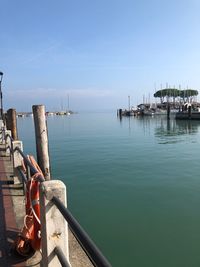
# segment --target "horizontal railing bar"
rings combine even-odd
[[[51,201],[52,201],[59,210],[68,223],[72,232],[78,241],[89,258],[95,267],[111,267],[111,265],[103,255],[101,252],[83,229],[70,212],[57,197],[54,196]]]
[[[6,134],[5,139],[6,140],[8,136],[12,142],[13,141],[14,141],[11,135],[10,134]]]
[[[71,267],[71,266],[67,260],[63,252],[60,247],[56,246],[54,249],[54,251],[58,258],[62,266],[63,267]]]
[[[25,162],[30,168],[31,172],[34,174],[38,173],[38,170],[33,166],[29,160],[21,150],[19,147],[16,147],[13,152],[14,153],[16,151],[18,151],[23,158]],[[45,180],[43,176],[42,175],[38,175],[37,180],[41,182],[44,182]]]
[[[27,179],[28,180],[26,176],[20,167],[18,165],[17,169],[21,176],[24,183],[27,183]]]
[[[26,186],[28,179],[22,170],[21,167],[18,166],[17,169],[22,178],[22,181],[24,196],[26,192]]]
[[[14,154],[16,150],[17,151],[18,151],[23,158],[25,162],[30,168],[31,172],[34,174],[38,173],[38,171],[31,163],[27,157],[22,151],[19,147],[16,147],[13,151],[13,148],[7,147],[9,148],[11,153]],[[13,139],[8,133],[5,138],[6,140],[8,136],[12,142],[13,140]],[[46,180],[41,176],[42,177],[40,177],[39,175],[39,181],[42,182]]]

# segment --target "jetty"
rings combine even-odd
[[[23,151],[23,142],[19,139],[17,131],[17,114],[15,109],[10,109],[0,118],[0,211],[1,215],[0,226],[1,233],[0,252],[0,266],[22,266],[75,267],[88,267],[92,266],[103,267],[111,267],[111,265],[69,210],[67,206],[67,195],[66,186],[61,180],[56,180],[51,176],[48,149],[48,141],[45,108],[42,104],[38,106],[33,106],[33,113],[35,128],[37,160],[30,156],[25,155]]]
[[[191,89],[181,90],[179,85],[179,89],[171,88],[167,85],[165,89],[162,89],[155,92],[153,96],[160,99],[160,103],[154,102],[153,104],[150,100],[150,94],[149,97],[149,101],[144,102],[145,98],[143,96],[143,103],[139,104],[136,108],[131,107],[130,100],[130,96],[128,96],[128,109],[117,109],[117,116],[121,118],[123,116],[147,116],[166,115],[168,120],[170,118],[170,114],[175,115],[175,119],[196,120],[200,120],[200,104],[197,100],[198,90]]]

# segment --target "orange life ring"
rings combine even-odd
[[[43,176],[42,172],[36,162],[32,156],[28,156],[28,157],[30,161],[35,167],[38,171],[27,183],[26,186],[26,201],[25,205],[26,213],[24,220],[24,225],[14,245],[17,252],[21,255],[25,256],[29,255],[32,250],[36,250],[35,251],[40,249],[41,241],[41,229],[40,216],[39,193],[39,186],[40,182],[37,179],[37,177],[42,175]]]
[[[40,233],[41,229],[40,216],[39,194],[39,182],[33,178],[27,182],[26,197],[26,213],[28,216],[32,216],[33,226],[30,230],[29,228],[29,237],[31,244],[32,248],[35,250],[39,250],[40,248],[41,238]]]
[[[34,224],[33,231],[31,241],[31,245],[34,250],[38,250],[40,249],[41,237],[41,229],[40,214],[39,195],[39,182],[33,179],[32,180],[30,183],[30,190],[29,194],[30,198],[31,210],[33,217],[33,226]]]
[[[41,239],[40,232],[41,228],[40,219],[39,193],[39,182],[33,178],[27,182],[26,193],[26,214],[24,220],[24,225],[21,232],[18,237],[14,245],[16,250],[20,255],[25,256],[29,255],[33,249],[35,251],[40,249]]]
[[[25,199],[26,203],[25,201],[26,216],[28,213],[29,215],[31,211],[30,196],[29,198],[30,190],[30,182],[32,181],[29,180],[26,185],[26,195]]]

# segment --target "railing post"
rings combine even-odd
[[[47,127],[46,122],[45,109],[44,105],[34,105],[32,108],[34,117],[35,129],[36,146],[37,156],[37,160],[40,167],[44,175],[45,179],[46,180],[50,180],[50,162],[49,158],[48,141]]]
[[[14,168],[16,168],[23,165],[22,164],[23,159],[21,155],[18,151],[15,151],[14,155],[13,153],[14,161]],[[13,150],[17,147],[19,147],[20,150],[23,151],[23,145],[22,141],[16,140],[18,141],[14,141],[12,142]]]
[[[1,130],[0,135],[0,142],[2,145],[5,138],[5,127],[3,121],[4,120],[0,120],[0,132]]]
[[[11,147],[12,146],[10,137],[7,137],[6,140],[3,140],[3,144],[4,142],[6,146],[6,156],[9,156],[10,155],[10,151]],[[5,136],[8,135],[12,136],[11,135],[11,131],[9,130],[5,130]]]
[[[66,187],[62,181],[56,180],[46,181],[40,184],[40,213],[42,214],[41,219],[41,229],[42,251],[42,266],[55,267],[60,267],[61,265],[57,257],[54,252],[55,247],[60,247],[60,248],[66,257],[69,262],[68,241],[68,226],[66,221],[57,208],[51,201],[52,197],[55,196],[61,200],[65,206],[67,205],[66,194]]]
[[[4,125],[4,123],[2,119],[0,119],[0,127],[1,129]]]
[[[23,159],[20,153],[16,150],[13,155],[13,159],[14,175],[14,184],[23,182],[21,178],[22,177],[18,175],[18,170],[17,168],[22,166],[22,163]],[[19,147],[22,152],[23,150],[23,145],[22,141],[16,140],[18,141],[12,141],[12,144],[13,152],[16,147]]]
[[[18,140],[17,130],[17,126],[16,111],[15,109],[10,109],[7,111],[6,118],[6,125],[8,130],[11,130],[12,135],[11,135],[13,139],[14,140]]]

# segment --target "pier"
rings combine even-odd
[[[1,144],[0,147],[0,214],[1,218],[0,223],[0,234],[1,238],[0,247],[0,266],[25,266],[26,260],[21,258],[12,251],[13,244],[17,237],[20,228],[18,227],[21,223],[19,219],[16,215],[16,204],[21,197],[21,185],[19,186],[18,184],[14,185],[13,176],[14,173],[12,163],[10,160],[10,157],[5,156],[5,146]],[[17,209],[20,213],[20,204]]]
[[[16,121],[15,110],[10,109],[7,113],[6,122],[0,119],[0,201],[1,223],[0,266],[43,266],[88,267],[92,266],[103,267],[112,267],[108,261],[71,213],[67,207],[67,197],[66,186],[59,180],[52,179],[50,172],[48,152],[48,141],[45,116],[45,107],[41,106],[33,106],[33,110],[35,125],[37,156],[38,166],[31,157],[27,156],[23,153],[23,142],[18,139]],[[39,192],[38,199],[32,199],[32,190],[34,183],[38,183]],[[36,219],[39,220],[39,228],[36,233]],[[39,205],[39,213],[33,206]],[[29,219],[32,215],[33,221],[33,227]],[[34,230],[31,236],[30,232],[32,226]],[[27,214],[27,209],[31,209],[30,213]],[[23,235],[26,231],[26,236]],[[27,233],[27,226],[29,229]]]

